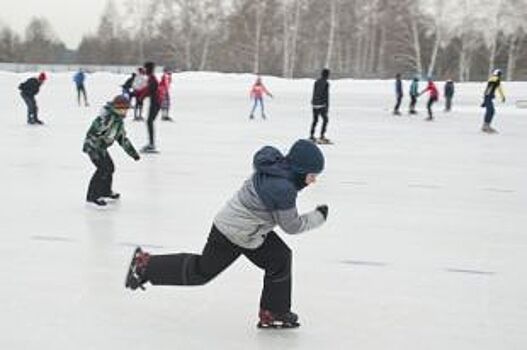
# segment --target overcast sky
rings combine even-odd
[[[68,48],[72,49],[76,49],[81,39],[83,34],[91,33],[95,32],[101,15],[106,5],[107,0],[0,0],[0,22],[7,25],[20,34],[23,35],[25,28],[31,19],[36,16],[47,18],[51,24],[55,32]],[[125,0],[114,0],[120,11]]]

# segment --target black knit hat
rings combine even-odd
[[[286,157],[294,172],[300,174],[306,174],[313,173],[317,174],[323,171],[325,162],[324,157],[319,147],[311,141],[300,139],[294,143]]]

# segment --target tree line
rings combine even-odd
[[[227,72],[251,72],[292,78],[299,77],[313,77],[324,67],[331,68],[333,77],[370,78],[389,78],[398,72],[409,78],[415,76],[431,76],[437,79],[451,78],[459,81],[484,80],[492,69],[500,67],[508,80],[527,80],[527,0],[168,0],[130,0],[121,8],[117,8],[113,0],[109,0],[101,18],[96,32],[84,36],[76,50],[69,51],[54,33],[50,24],[44,18],[36,18],[27,27],[23,39],[7,27],[0,30],[0,61],[35,63],[120,64],[138,65],[147,60],[182,70],[203,70]]]

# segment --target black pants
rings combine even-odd
[[[260,302],[260,307],[276,313],[281,313],[289,311],[291,306],[291,274],[292,254],[290,249],[279,237],[275,232],[270,232],[262,245],[258,248],[253,250],[241,248],[228,240],[214,225],[210,233],[206,244],[201,255],[185,253],[166,255],[154,255],[150,258],[146,272],[146,279],[154,285],[187,285],[191,286],[202,285],[210,281],[235,261],[240,255],[244,255],[257,266],[265,271],[263,286]]]
[[[325,108],[313,108],[313,119],[310,133],[311,137],[314,137],[315,131],[318,121],[319,116],[321,116],[323,121],[322,125],[321,134],[320,134],[322,139],[325,135],[326,131],[328,122],[328,111],[327,107],[323,107]]]
[[[446,96],[445,99],[445,111],[447,111],[447,112],[451,110],[452,104],[452,97],[450,96]]]
[[[147,121],[147,127],[149,139],[149,144],[153,146],[154,144],[155,146],[154,139],[154,122],[159,112],[160,108],[160,104],[152,99],[150,103],[149,113]]]
[[[433,113],[432,108],[433,104],[437,101],[437,98],[434,98],[430,97],[427,104],[427,109],[429,117],[430,118],[432,119],[433,117]]]
[[[492,121],[495,114],[495,109],[494,105],[493,98],[486,96],[484,101],[484,105],[486,109],[484,120],[485,123],[490,124]]]
[[[96,170],[91,179],[88,190],[87,197],[88,201],[97,199],[104,196],[111,194],[112,183],[114,170],[114,164],[108,152],[104,151],[104,153],[100,154],[89,154],[90,159],[96,167]]]
[[[417,101],[417,96],[413,95],[410,95],[411,100],[410,102],[409,109],[410,113],[415,113],[415,108]]]
[[[78,103],[80,106],[81,102],[81,95],[83,96],[84,100],[84,104],[86,105],[88,104],[87,99],[87,95],[86,90],[84,84],[81,84],[77,85],[77,93]]]
[[[38,119],[38,108],[36,103],[35,96],[28,95],[21,92],[21,96],[26,104],[27,108],[27,121],[28,123]]]
[[[404,96],[400,95],[397,95],[396,100],[396,104],[394,108],[394,113],[398,113],[399,111],[400,106],[402,101],[402,97]]]

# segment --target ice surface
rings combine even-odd
[[[146,292],[131,292],[123,288],[125,271],[135,244],[155,253],[200,252],[217,209],[233,194],[251,171],[252,154],[260,147],[270,143],[285,151],[294,140],[307,136],[311,118],[309,106],[312,80],[263,79],[276,98],[265,100],[269,119],[249,121],[251,76],[204,73],[184,73],[173,76],[173,123],[155,122],[160,153],[135,162],[116,144],[111,150],[116,166],[114,189],[122,193],[122,200],[101,211],[85,205],[85,190],[94,167],[81,151],[84,134],[103,103],[117,93],[126,76],[96,73],[86,79],[91,108],[77,107],[71,74],[51,74],[38,97],[42,119],[48,124],[42,127],[25,125],[25,108],[16,87],[28,74],[0,73],[0,134],[2,211],[1,228],[0,349],[382,349],[524,349],[527,345],[527,229],[527,156],[527,115],[513,106],[515,99],[525,98],[527,83],[504,83],[509,103],[498,106],[494,124],[500,135],[481,134],[482,110],[479,106],[484,83],[458,84],[453,113],[442,113],[442,100],[436,107],[436,122],[424,122],[424,96],[419,102],[419,116],[391,116],[393,81],[332,81],[329,135],[337,144],[324,147],[328,167],[317,183],[298,197],[301,212],[325,202],[330,206],[329,222],[320,229],[297,236],[281,235],[294,250],[294,274],[293,309],[301,315],[301,329],[284,331],[257,330],[255,326],[263,273],[243,258],[205,287],[149,287]],[[146,126],[128,119],[127,132],[138,149],[146,143]]]

